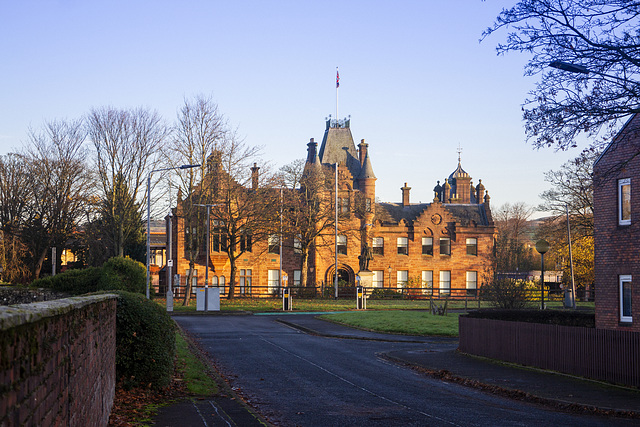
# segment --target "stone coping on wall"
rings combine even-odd
[[[4,331],[21,325],[38,321],[45,318],[61,315],[86,306],[108,300],[117,298],[116,294],[101,294],[99,295],[94,295],[75,297],[25,304],[20,304],[9,306],[0,306],[0,331]]]

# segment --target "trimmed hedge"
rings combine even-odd
[[[173,373],[175,352],[175,323],[163,308],[139,294],[123,291],[115,291],[118,296],[116,319],[116,374],[123,387],[128,388],[135,386],[149,387],[154,389],[158,389],[169,385]]]
[[[122,290],[130,292],[146,294],[146,267],[141,263],[130,258],[120,257],[114,257],[106,261],[102,268],[102,274],[98,283],[98,290]]]
[[[566,326],[577,326],[582,327],[595,328],[595,314],[587,312],[563,310],[531,310],[515,309],[511,310],[501,309],[483,309],[470,312],[467,316],[473,318],[481,318],[498,320],[548,324],[552,324]]]
[[[77,295],[105,290],[121,290],[144,294],[146,293],[146,267],[141,263],[126,257],[112,257],[101,267],[91,267],[79,270],[70,270],[56,275],[35,280],[29,287],[34,288],[46,288],[61,292]]]

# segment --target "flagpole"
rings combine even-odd
[[[338,99],[339,79],[339,74],[338,67],[336,67],[336,127],[338,127],[338,122],[339,118],[338,113]]]

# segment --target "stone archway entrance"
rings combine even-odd
[[[338,284],[339,296],[347,296],[346,294],[355,295],[355,272],[351,267],[345,264],[338,264]],[[332,265],[326,270],[325,277],[325,288],[334,289],[335,271],[334,265]]]

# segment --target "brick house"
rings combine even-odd
[[[594,164],[594,213],[596,312],[596,328],[640,331],[640,293],[634,284],[640,277],[640,198],[632,195],[640,194],[640,119],[640,115],[634,115],[621,129]]]
[[[432,203],[410,203],[410,189],[406,183],[401,189],[402,202],[396,203],[375,203],[375,177],[368,145],[363,139],[356,150],[350,127],[350,120],[335,120],[328,119],[320,149],[313,138],[307,145],[307,158],[305,168],[322,168],[330,177],[338,164],[338,210],[349,217],[340,223],[337,242],[337,274],[341,282],[354,285],[360,268],[361,236],[366,236],[372,255],[368,268],[373,274],[373,287],[395,289],[412,288],[411,292],[440,295],[476,295],[484,274],[490,269],[496,231],[492,220],[489,195],[481,181],[474,187],[470,175],[462,169],[459,157],[457,167],[441,184],[437,182]],[[280,255],[278,246],[273,242],[254,243],[250,251],[246,251],[238,262],[236,295],[267,295],[277,293],[279,282]],[[308,286],[333,286],[336,269],[335,233],[331,230],[322,239],[330,244],[318,245],[308,254]],[[228,258],[219,245],[211,249],[210,264],[210,285],[222,287],[222,294],[229,290],[224,285],[230,274]],[[282,270],[288,275],[288,286],[299,286],[301,275],[301,258],[292,242],[283,245]],[[188,267],[184,254],[184,237],[181,232],[179,208],[174,213],[174,264],[178,273],[184,276]],[[197,284],[202,287],[205,262],[203,255],[197,265]],[[361,215],[353,214],[358,199],[366,201],[366,212]],[[324,189],[327,197],[336,198],[334,181]]]

